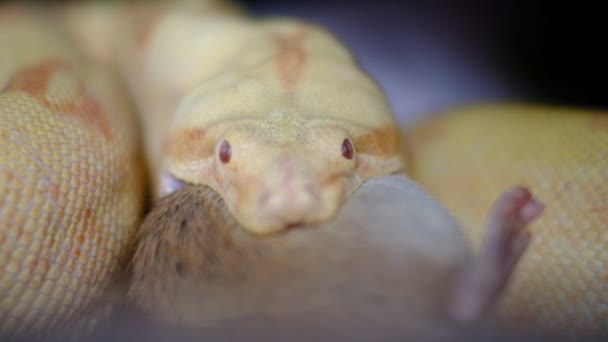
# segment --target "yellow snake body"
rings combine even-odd
[[[140,214],[143,195],[142,178],[137,150],[138,142],[136,125],[128,102],[106,71],[86,62],[72,43],[47,21],[24,10],[9,7],[0,15],[0,44],[3,48],[0,70],[0,266],[0,331],[21,334],[51,328],[58,328],[81,319],[90,306],[103,298],[113,276],[126,252]]]
[[[485,218],[493,199],[508,186],[519,184],[530,187],[546,205],[545,213],[532,228],[533,239],[499,308],[498,314],[501,321],[512,327],[541,330],[556,333],[607,333],[608,326],[608,115],[599,112],[529,105],[479,105],[451,111],[409,128],[407,139],[411,150],[411,175],[424,186],[459,219],[474,246],[479,246]]]

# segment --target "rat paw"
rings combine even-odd
[[[529,190],[523,187],[513,187],[502,194],[496,201],[491,209],[486,228],[486,232],[478,253],[468,268],[464,270],[459,279],[455,288],[452,311],[453,318],[460,321],[473,321],[478,319],[493,307],[508,283],[510,277],[530,242],[531,234],[527,228],[530,223],[542,214],[544,207],[538,200],[534,198]]]
[[[492,267],[498,272],[500,276],[508,277],[528,246],[531,238],[531,233],[527,228],[529,223],[541,215],[544,208],[542,204],[534,198],[529,190],[523,187],[513,187],[502,194],[494,204],[489,217],[485,238],[480,248],[479,258],[483,258],[487,262],[493,261],[493,265],[488,264],[488,267]]]
[[[499,230],[517,231],[523,229],[529,223],[540,215],[543,210],[543,205],[535,199],[527,188],[521,187],[513,187],[502,194],[494,204],[489,219],[489,225]]]

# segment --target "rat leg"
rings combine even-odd
[[[459,275],[453,291],[450,311],[452,318],[462,322],[469,322],[477,320],[491,310],[506,286],[512,273],[528,246],[532,235],[527,228],[531,222],[542,214],[544,206],[534,198],[528,189],[521,187],[514,187],[502,194],[494,204],[489,216],[484,237],[478,253],[466,269]]]

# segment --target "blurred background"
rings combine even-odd
[[[419,1],[399,0],[235,0],[255,15],[284,15],[302,18],[328,27],[353,49],[360,63],[384,88],[401,123],[408,123],[451,107],[476,102],[501,101],[518,101],[605,110],[608,106],[604,83],[608,75],[608,53],[604,48],[607,33],[605,13],[600,2],[588,1],[535,1],[513,0],[462,1],[436,0]],[[37,0],[44,3],[65,2],[60,0]]]
[[[261,15],[287,15],[300,17],[329,27],[350,45],[362,65],[376,78],[387,93],[400,121],[408,123],[444,109],[473,102],[502,101],[519,101],[608,110],[608,98],[605,94],[608,54],[604,48],[607,32],[605,15],[600,2],[584,1],[447,1],[405,1],[377,0],[363,1],[317,0],[240,0],[251,12]]]

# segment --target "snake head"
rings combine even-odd
[[[341,124],[329,121],[311,120],[298,121],[293,117],[287,120],[235,120],[215,125],[205,130],[183,130],[175,136],[167,155],[173,158],[167,165],[166,172],[174,178],[185,182],[208,185],[220,194],[234,216],[244,228],[255,234],[266,234],[280,231],[293,227],[320,223],[333,217],[349,194],[360,185],[365,178],[376,172],[387,173],[379,161],[359,152],[358,147],[365,149],[365,145],[358,144],[356,132]],[[393,159],[390,163],[393,168],[398,164]],[[166,191],[174,190],[169,186]],[[358,141],[365,143],[365,139]]]
[[[285,87],[280,77],[277,81],[273,62],[266,62],[245,71],[238,69],[223,73],[201,83],[183,98],[177,108],[169,134],[161,169],[176,179],[191,183],[207,185],[220,194],[233,215],[245,229],[256,234],[266,234],[281,231],[294,226],[312,225],[328,220],[334,216],[351,193],[368,177],[393,173],[403,169],[400,145],[400,134],[383,93],[367,76],[341,59],[324,58],[310,63],[297,87]]]

